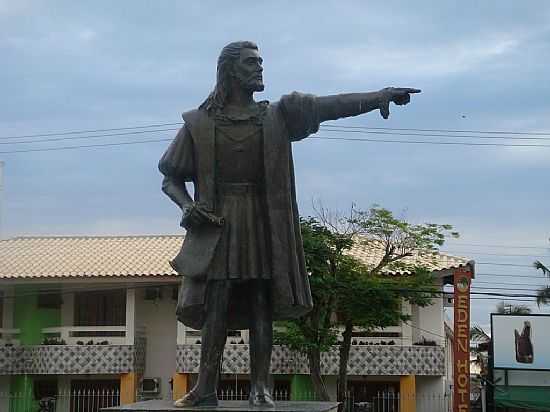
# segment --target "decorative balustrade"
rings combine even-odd
[[[43,329],[45,341],[51,343],[43,345],[7,345],[0,346],[0,375],[23,374],[115,374],[133,372],[143,373],[145,366],[146,339],[144,328],[137,328],[131,339],[127,335],[126,327],[93,327],[67,327],[47,328]]]
[[[440,346],[357,345],[351,347],[348,369],[349,375],[418,375],[439,376],[445,374],[445,357],[444,348]],[[310,374],[306,357],[283,346],[274,345],[272,355],[272,374]],[[228,344],[225,349],[222,361],[222,373],[235,374],[249,374],[249,344]],[[196,344],[177,345],[176,371],[182,373],[198,373],[200,354],[200,345]],[[338,347],[333,347],[330,351],[323,353],[321,359],[321,370],[323,375],[338,375],[339,356]]]

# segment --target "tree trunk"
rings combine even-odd
[[[308,357],[310,373],[313,385],[317,400],[324,401],[330,401],[330,397],[329,395],[321,374],[321,365],[320,358],[321,354],[319,350],[315,349],[308,349]]]
[[[338,400],[340,403],[339,408],[339,412],[344,411],[347,405],[345,403],[349,401],[347,398],[347,368],[349,357],[350,350],[351,346],[351,341],[353,329],[353,323],[349,321],[345,321],[345,328],[342,334],[343,340],[340,346],[339,374],[338,385]]]

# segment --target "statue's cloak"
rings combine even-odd
[[[272,265],[271,288],[274,320],[290,319],[302,316],[310,310],[313,305],[304,256],[297,204],[291,142],[303,139],[320,128],[316,97],[295,92],[282,97],[280,101],[267,106],[263,120],[263,157],[268,235],[268,244],[271,250]],[[185,124],[159,162],[159,169],[165,175],[183,182],[194,182],[195,201],[216,212],[215,118],[205,110],[197,109],[182,114]],[[173,263],[179,273],[183,275],[177,307],[177,319],[193,329],[201,329],[204,322],[207,278],[197,273],[198,268],[208,268],[220,231],[211,229],[200,233],[188,231],[177,259]],[[227,328],[234,329],[248,329],[250,310],[230,310]],[[202,226],[195,231],[204,231]]]

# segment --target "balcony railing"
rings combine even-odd
[[[396,345],[405,346],[413,344],[412,338],[410,334],[403,333],[401,326],[394,326],[374,331],[368,335],[360,336],[354,336],[352,340],[352,345]],[[181,323],[177,322],[177,345],[196,344],[201,340],[201,331],[189,328],[185,326]],[[249,344],[249,334],[248,330],[232,330],[228,332],[227,344]]]
[[[145,328],[138,328],[132,333],[128,333],[126,327],[111,327],[94,326],[90,327],[56,327],[43,329],[46,344],[38,345],[0,345],[0,374],[8,375],[15,374],[115,374],[131,372],[143,373],[145,366],[146,339]]]
[[[41,329],[43,334],[46,338],[52,338],[69,345],[81,345],[86,344],[91,341],[91,344],[122,345],[133,345],[133,336],[128,336],[127,326],[65,326],[63,327],[53,327]]]
[[[387,345],[356,345],[351,348],[348,364],[348,374],[353,375],[417,375],[440,376],[445,374],[445,354],[444,347],[438,346],[409,346]],[[271,369],[273,374],[309,374],[308,361],[304,355],[290,350],[284,346],[274,345],[272,355]],[[237,374],[249,374],[249,344],[228,344],[225,348],[222,360],[222,373]],[[200,344],[185,344],[177,346],[176,371],[182,373],[198,373],[200,357]],[[335,346],[329,351],[322,354],[321,361],[321,371],[323,375],[337,375],[339,362],[339,348]]]

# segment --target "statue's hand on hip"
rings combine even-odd
[[[422,91],[420,89],[410,88],[400,88],[388,87],[379,91],[380,95],[380,102],[379,106],[381,115],[384,119],[388,118],[390,113],[389,108],[389,103],[393,102],[398,105],[404,105],[409,103],[411,94],[419,93]]]
[[[202,205],[198,203],[194,202],[184,209],[182,219],[180,225],[186,229],[194,229],[207,224],[219,226],[223,226],[224,222],[223,217],[217,216],[208,210]]]

